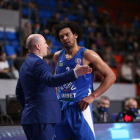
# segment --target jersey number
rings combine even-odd
[[[70,69],[70,67],[66,67],[66,70],[69,71]]]

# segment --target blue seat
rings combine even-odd
[[[69,21],[73,21],[78,19],[78,16],[70,14],[69,16],[68,14],[68,19]]]
[[[36,1],[38,5],[44,5],[45,3],[45,1],[43,0],[38,0]]]
[[[63,20],[64,16],[66,16],[64,14],[60,14],[59,20]]]
[[[28,8],[22,8],[22,14],[23,16],[28,16],[28,14],[30,14],[30,17],[32,15],[32,9],[29,9],[29,11],[28,11]],[[28,13],[28,12],[30,12]]]
[[[16,45],[14,46],[15,50],[15,51],[17,54],[20,53],[21,49],[22,48],[18,45]]]
[[[40,19],[44,19],[43,18],[49,19],[52,15],[52,13],[51,12],[47,10],[48,11],[44,10],[39,10],[39,15]]]
[[[85,39],[83,39],[77,44],[80,46],[85,46]]]
[[[54,7],[52,8],[57,7],[57,2],[53,0],[49,1],[51,0],[47,0],[46,2],[46,6],[49,7]]]
[[[42,18],[44,18],[44,10],[39,10],[39,16],[40,20]]]
[[[52,12],[50,11],[44,11],[44,17],[48,19],[51,18],[52,14]]]
[[[3,50],[6,54],[8,56],[15,54],[16,54],[15,47],[16,46],[10,45],[5,45],[3,48]]]
[[[53,46],[51,49],[52,54],[56,53],[55,52],[59,51],[59,48],[57,46]]]
[[[46,35],[45,39],[46,38],[47,39],[51,39],[51,35]]]
[[[53,45],[58,47],[59,48],[63,47],[61,46],[63,45],[59,42],[55,41],[53,44]]]
[[[15,32],[6,31],[6,37],[7,41],[17,40],[17,33]]]
[[[20,44],[19,40],[15,39],[17,40],[12,40],[10,43],[13,45],[19,45]]]
[[[47,23],[47,19],[45,18],[40,18],[40,23],[43,27],[45,25],[46,27]]]
[[[28,0],[22,0],[22,2],[28,3]],[[30,0],[32,2],[36,0]]]
[[[64,0],[62,3],[62,7],[72,8],[71,7],[72,4],[70,2],[66,2]]]
[[[54,47],[55,45],[55,49],[56,51],[56,47],[58,51],[60,47],[61,49],[62,45],[61,43],[56,41],[54,36],[48,35],[46,35],[46,39],[51,39],[51,40],[53,44]]]

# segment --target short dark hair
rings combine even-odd
[[[53,31],[55,36],[55,40],[60,42],[59,33],[59,31],[65,28],[70,28],[70,29],[74,35],[75,32],[78,36],[77,41],[77,42],[81,42],[80,41],[82,38],[82,31],[81,27],[76,24],[75,22],[69,21],[68,22],[64,22],[57,25],[53,26]]]

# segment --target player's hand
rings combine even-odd
[[[85,75],[83,74],[88,74],[92,72],[92,68],[91,68],[88,66],[84,65],[80,65],[81,61],[82,60],[80,60],[74,69],[75,69],[75,71],[77,75],[78,76]]]
[[[83,111],[96,99],[92,96],[90,95],[86,97],[81,100],[78,104],[81,110],[82,111]]]

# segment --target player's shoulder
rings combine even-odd
[[[61,50],[56,52],[55,51],[53,58],[53,59],[56,63],[58,61]]]
[[[98,56],[98,55],[95,51],[88,49],[87,48],[84,52],[84,57],[85,57]]]
[[[54,54],[55,57],[59,57],[61,50],[56,52]]]

